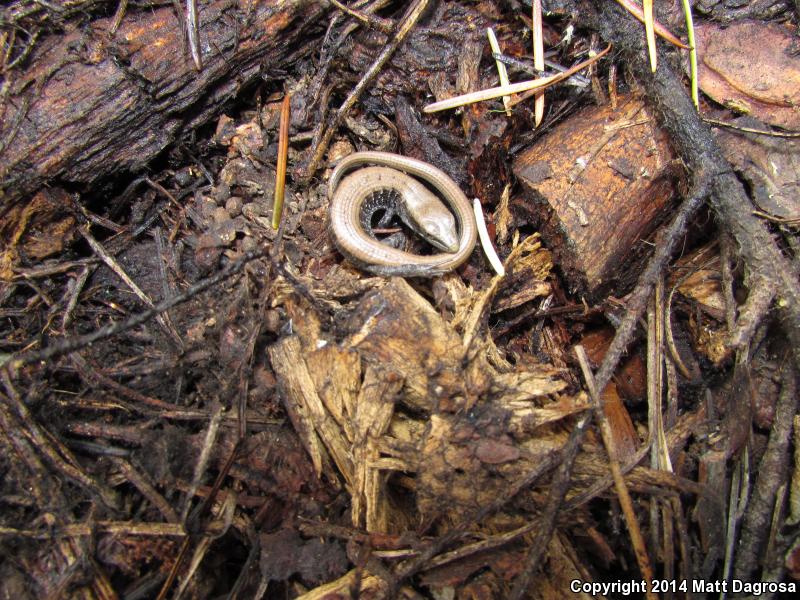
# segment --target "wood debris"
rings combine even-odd
[[[596,294],[614,287],[628,288],[639,272],[631,266],[643,252],[642,241],[669,212],[680,173],[664,132],[660,130],[640,98],[620,98],[620,106],[615,110],[607,106],[588,108],[556,128],[541,141],[519,156],[514,163],[514,171],[528,193],[525,199],[516,199],[511,205],[519,217],[538,224],[545,244],[552,250],[572,289]]]
[[[465,348],[458,333],[403,279],[395,279],[364,298],[347,318],[346,336],[340,344],[319,340],[312,325],[306,331],[303,320],[294,323],[299,332],[270,348],[269,355],[280,385],[286,392],[287,408],[321,476],[342,481],[353,496],[353,523],[369,531],[398,532],[416,518],[429,517],[453,502],[472,510],[498,494],[504,484],[520,476],[543,455],[553,451],[563,439],[559,433],[549,442],[542,439],[542,428],[587,409],[586,397],[560,394],[568,388],[557,369],[543,365],[535,370],[499,372],[488,363],[483,353]],[[417,517],[393,508],[386,482],[391,473],[417,473],[412,491],[417,499]],[[509,433],[529,438],[525,446],[510,437]]]

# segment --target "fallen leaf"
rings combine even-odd
[[[777,138],[754,134],[743,134],[725,129],[721,129],[715,135],[727,159],[749,184],[753,201],[761,211],[779,219],[792,220],[800,219],[800,142],[791,139]],[[736,125],[762,130],[766,127],[750,117],[742,117],[735,121]]]
[[[800,65],[789,49],[794,40],[793,33],[780,24],[748,21],[737,23],[725,28],[709,23],[695,25],[696,46],[701,60],[699,67],[699,85],[704,92],[717,102],[745,114],[749,114],[765,122],[790,129],[800,129]]]

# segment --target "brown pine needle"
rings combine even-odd
[[[284,199],[286,173],[288,150],[288,143],[290,120],[290,94],[287,93],[282,103],[281,109],[279,131],[278,154],[276,170],[276,178],[273,209],[272,227],[277,230],[279,226],[282,214]]]
[[[676,37],[657,20],[653,20],[653,25],[655,33],[670,43],[682,49],[689,49],[690,47],[685,44]],[[640,22],[645,23],[645,17],[642,8],[632,0],[616,0],[620,5]]]

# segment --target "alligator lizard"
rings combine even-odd
[[[376,152],[359,152],[348,156],[339,163],[332,174],[329,183],[331,234],[339,250],[359,268],[381,275],[411,276],[426,277],[441,274],[457,267],[469,257],[476,242],[476,228],[470,204],[456,183],[442,171],[422,161],[390,153]],[[380,209],[395,212],[409,227],[434,246],[446,252],[432,255],[419,255],[392,248],[371,236],[373,214]],[[415,177],[424,181],[442,196],[454,213],[456,218],[433,193]],[[356,166],[377,165],[359,169],[352,173],[346,174]]]

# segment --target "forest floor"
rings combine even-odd
[[[0,237],[0,589],[4,598],[483,598],[779,596],[800,581],[800,448],[797,379],[800,369],[800,71],[796,2],[697,2],[693,36],[700,66],[698,108],[692,103],[689,51],[659,39],[656,72],[651,71],[644,26],[613,2],[544,2],[543,20],[526,1],[392,2],[216,1],[185,3],[15,0],[0,8]],[[390,153],[433,164],[478,207],[456,224],[462,242],[470,226],[486,221],[486,240],[448,272],[387,276],[351,254],[331,224],[331,172],[347,157],[362,150]],[[396,218],[379,223],[380,211],[364,227],[426,260],[439,252]],[[512,83],[551,77],[551,87],[495,91],[487,100],[438,111],[435,104],[500,86],[500,64]],[[655,6],[658,24],[686,42],[684,15],[678,6]],[[493,29],[501,54],[493,56],[486,28]],[[541,37],[544,72],[532,48]]]

